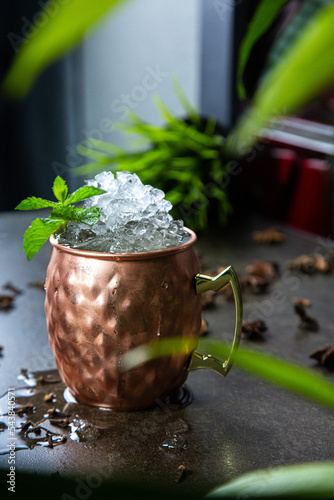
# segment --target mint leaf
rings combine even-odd
[[[40,198],[34,197],[29,197],[24,200],[16,207],[15,206],[15,210],[31,210],[58,206],[58,204],[54,202]]]
[[[89,225],[93,225],[97,223],[99,221],[100,217],[100,209],[97,207],[90,207],[85,209],[78,212],[78,216],[80,217],[80,221],[84,223]]]
[[[73,203],[98,195],[105,194],[106,192],[105,190],[92,186],[83,186],[76,190],[76,191],[69,195],[65,202],[66,205]]]
[[[68,221],[81,222],[90,225],[92,225],[98,222],[100,217],[100,209],[97,207],[91,207],[84,209],[80,208],[76,208],[72,206],[59,206],[51,211],[50,215],[50,219],[62,219],[63,221],[70,222]]]
[[[31,224],[25,232],[24,236],[23,247],[29,261],[32,259],[32,258],[48,239],[57,229],[64,221],[57,219],[50,220],[48,219],[36,218]]]
[[[58,175],[54,181],[53,188],[54,195],[61,204],[65,201],[68,191],[68,189],[65,181],[59,176]]]
[[[68,222],[71,221],[80,222],[80,217],[79,219],[78,212],[80,210],[72,206],[59,205],[51,211],[50,215],[50,219],[61,219]]]

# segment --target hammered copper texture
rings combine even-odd
[[[199,333],[201,324],[201,298],[195,294],[194,278],[198,271],[198,261],[193,247],[196,237],[193,232],[190,242],[175,249],[147,253],[147,258],[141,254],[104,254],[97,252],[74,251],[59,245],[51,238],[54,247],[47,272],[45,307],[50,345],[61,376],[75,398],[82,403],[120,410],[137,410],[153,406],[158,397],[161,401],[176,391],[187,380],[189,356],[170,356],[151,361],[135,369],[125,372],[119,370],[122,366],[122,356],[130,349],[141,344],[172,336],[196,337]]]

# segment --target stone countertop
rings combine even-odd
[[[2,408],[6,401],[8,387],[18,388],[17,403],[22,404],[32,403],[38,409],[28,417],[35,422],[52,407],[92,424],[95,430],[88,441],[77,442],[71,439],[69,428],[56,431],[66,436],[66,442],[53,448],[41,446],[16,451],[16,473],[33,473],[64,481],[63,491],[70,498],[80,498],[84,490],[75,490],[84,481],[87,488],[97,493],[102,480],[148,485],[181,494],[205,494],[213,488],[248,471],[287,464],[334,459],[334,419],[330,411],[297,397],[237,369],[233,368],[226,379],[213,372],[201,370],[190,373],[186,385],[195,398],[188,406],[176,408],[174,404],[161,404],[156,409],[139,412],[123,413],[97,410],[65,401],[63,394],[65,386],[59,379],[49,345],[44,310],[44,290],[29,283],[44,280],[51,249],[49,243],[28,263],[22,249],[23,233],[35,213],[2,213],[0,217],[0,293],[11,293],[2,288],[9,281],[23,292],[14,299],[12,310],[0,311],[0,344],[3,348],[0,364],[0,385]],[[285,262],[301,254],[319,252],[323,254],[331,250],[329,241],[285,228],[287,239],[282,245],[264,246],[253,242],[251,232],[269,225],[265,220],[250,220],[239,226],[206,237],[200,236],[196,245],[205,269],[233,265],[240,276],[245,275],[245,266],[257,258],[279,263],[281,274],[265,294],[245,293],[244,298],[244,319],[254,316],[264,319],[268,327],[261,343],[243,339],[242,344],[268,351],[311,368],[334,380],[334,376],[316,365],[308,356],[315,349],[334,342],[334,315],[331,303],[334,287],[334,274],[305,275],[288,271]],[[233,330],[234,305],[219,294],[214,308],[202,312],[209,326],[208,337],[226,339]],[[296,296],[309,298],[313,304],[308,312],[318,320],[320,329],[315,333],[300,330],[291,299]],[[19,391],[19,387],[28,387],[25,380],[17,380],[22,369],[53,377],[54,383],[36,385],[30,396]],[[0,455],[1,491],[6,488],[4,475],[9,471],[8,455]],[[50,392],[55,394],[54,402],[44,402],[44,395]],[[0,433],[1,449],[6,445],[6,433]],[[186,471],[179,481],[179,466],[184,466]],[[66,483],[67,478],[74,479],[74,483]]]

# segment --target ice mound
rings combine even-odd
[[[113,173],[105,171],[95,176],[94,180],[86,181],[86,184],[104,189],[108,193],[87,199],[84,203],[84,207],[99,206],[101,213],[100,221],[92,226],[79,223],[69,223],[67,230],[57,237],[57,241],[61,244],[72,247],[86,250],[116,253],[126,253],[152,251],[177,246],[187,240],[189,236],[184,227],[183,221],[173,219],[169,212],[173,205],[164,198],[164,192],[149,185],[144,185],[136,174],[131,174],[127,172],[117,172],[115,178]]]

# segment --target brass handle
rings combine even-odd
[[[226,376],[232,366],[234,355],[239,345],[240,341],[242,325],[242,311],[243,309],[240,285],[235,271],[231,265],[221,273],[214,277],[198,274],[195,277],[196,294],[199,294],[209,290],[217,291],[229,283],[231,284],[235,302],[235,323],[234,334],[230,354],[226,361],[223,362],[211,355],[206,355],[196,350],[192,354],[191,362],[189,368],[191,370],[202,368],[212,369],[224,376]]]

